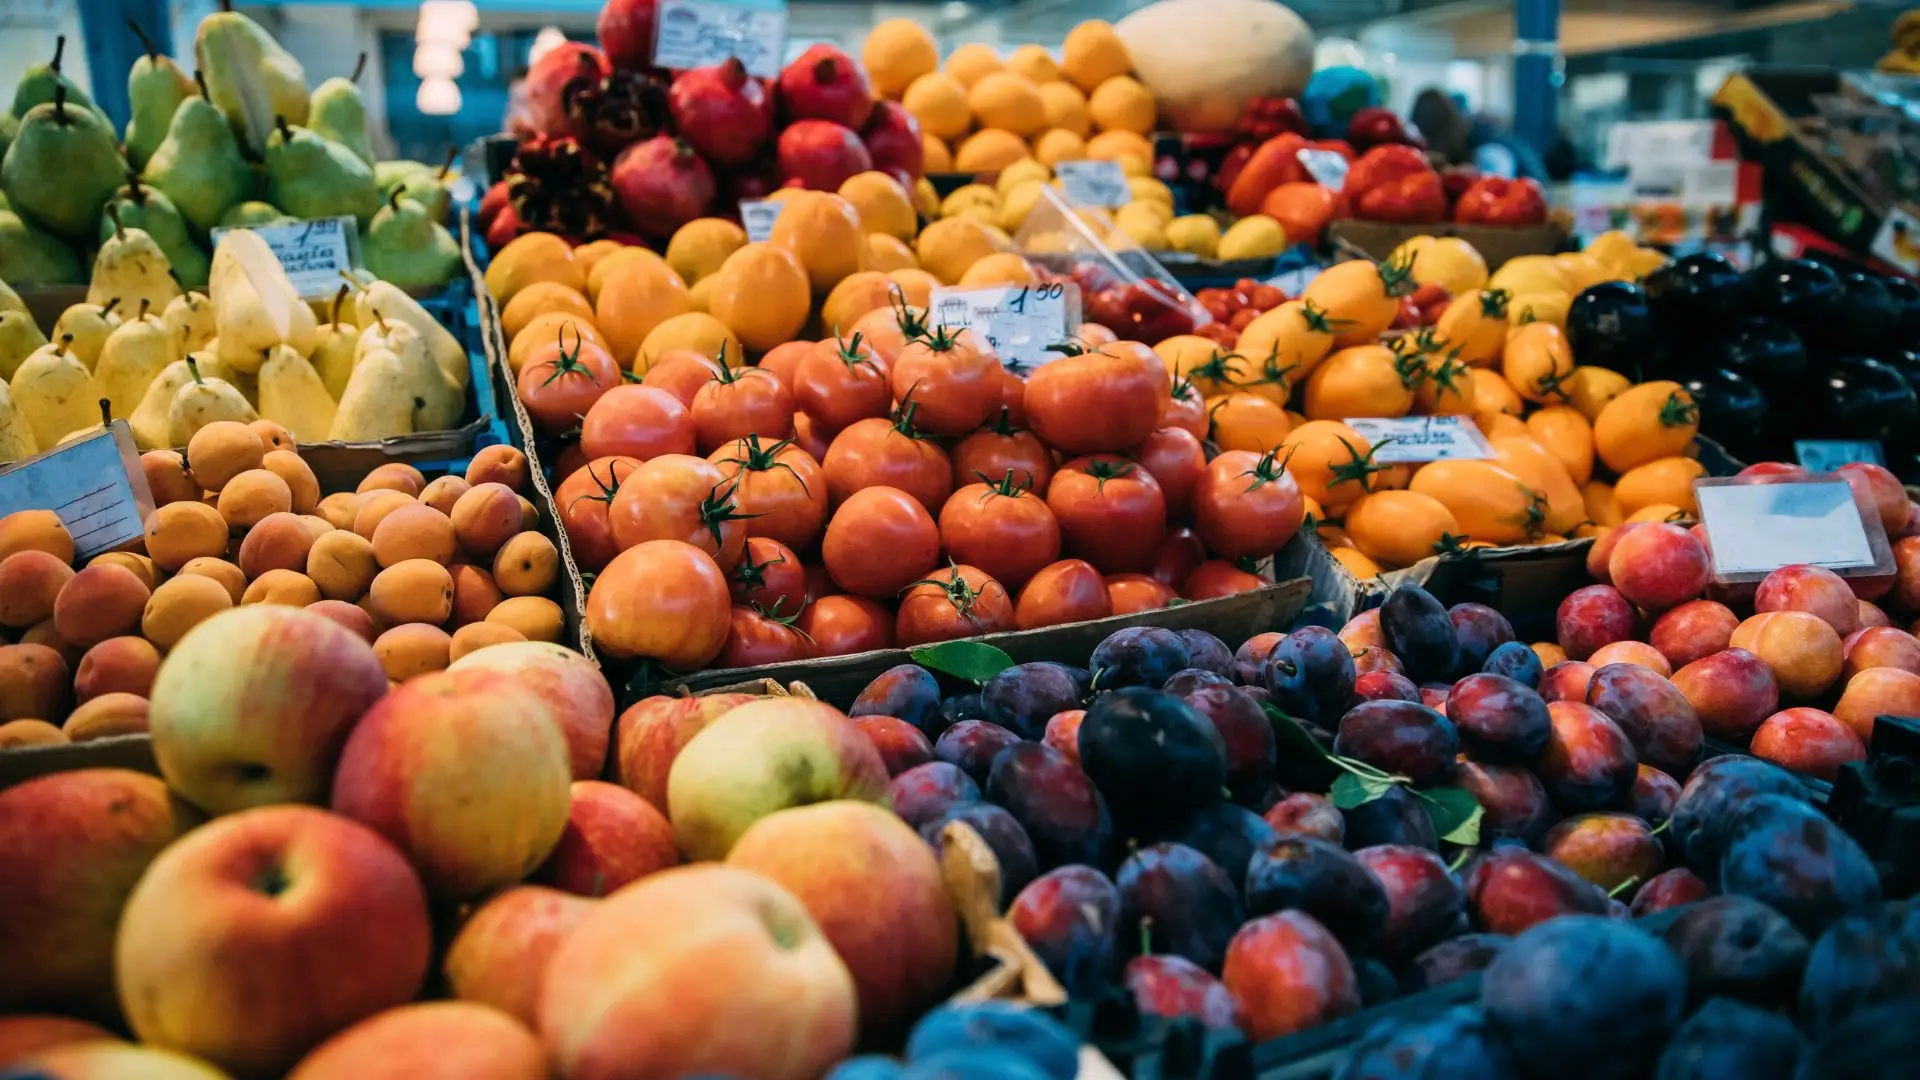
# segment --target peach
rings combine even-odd
[[[270,515],[290,512],[293,506],[291,489],[287,483],[271,471],[262,468],[246,471],[235,477],[220,491],[217,506],[219,512],[233,531],[251,529]]]
[[[1730,648],[1684,666],[1672,675],[1672,681],[1695,709],[1705,735],[1738,743],[1746,742],[1755,728],[1778,708],[1779,690],[1772,670],[1759,656],[1740,648]]]
[[[427,484],[418,497],[418,501],[450,518],[458,498],[469,490],[471,485],[459,475],[449,474],[437,478]]]
[[[1920,610],[1920,536],[1908,536],[1892,541],[1892,551],[1896,564],[1896,583],[1891,594],[1891,602],[1896,608],[1909,612]]]
[[[529,1025],[537,1024],[539,1000],[548,959],[564,937],[599,905],[594,901],[544,886],[514,886],[490,898],[462,925],[445,953],[444,970],[449,990],[455,998],[490,1005]]]
[[[68,1017],[47,1015],[0,1016],[0,1068],[13,1065],[44,1050],[72,1043],[100,1041],[117,1041],[113,1034],[96,1025]]]
[[[1652,645],[1636,641],[1620,641],[1603,646],[1592,653],[1587,662],[1597,669],[1609,664],[1622,663],[1635,664],[1655,672],[1664,678],[1672,674],[1672,667],[1664,655]]]
[[[155,760],[170,785],[203,809],[219,813],[270,803],[323,801],[335,760],[350,728],[387,690],[388,680],[371,646],[349,630],[305,609],[276,605],[255,605],[218,613],[194,628],[173,648],[154,683],[150,712]]]
[[[615,719],[615,698],[604,674],[582,654],[555,644],[531,641],[488,649],[460,663],[455,670],[487,670],[508,676],[540,698],[552,713],[567,744],[573,780],[597,779],[602,773]]]
[[[171,1051],[110,1040],[70,1043],[50,1048],[22,1062],[20,1074],[42,1080],[228,1080],[227,1074],[198,1059]]]
[[[380,659],[389,679],[399,682],[434,671],[444,670],[449,664],[450,637],[437,626],[423,623],[403,623],[381,633],[374,641],[374,650]]]
[[[38,719],[18,719],[0,723],[0,750],[5,750],[30,747],[64,745],[72,741],[60,726]]]
[[[499,483],[516,492],[521,491],[527,486],[530,474],[526,454],[509,445],[495,445],[480,449],[470,461],[464,478],[471,487],[487,483]]]
[[[54,607],[55,628],[65,640],[82,649],[89,648],[109,638],[137,631],[150,591],[133,572],[115,564],[95,564],[83,568],[62,588]]]
[[[489,482],[475,485],[457,500],[451,518],[460,547],[475,555],[491,557],[509,539],[523,529],[525,519],[518,494],[503,484]]]
[[[546,597],[512,597],[502,601],[489,612],[485,621],[510,626],[530,641],[558,643],[565,629],[564,613],[557,603]]]
[[[187,468],[185,461],[176,449],[156,449],[145,452],[141,458],[142,470],[146,479],[156,507],[179,501],[196,501],[201,497],[202,487]]]
[[[355,501],[357,497],[354,493],[336,493],[322,498],[316,506],[314,512],[328,522],[334,529],[352,529],[358,505]]]
[[[545,1080],[549,1075],[541,1043],[525,1025],[497,1009],[469,1002],[439,1001],[404,1005],[360,1021],[321,1044],[288,1074],[287,1080],[362,1080],[375,1076],[402,1076],[417,1080]]]
[[[248,579],[255,579],[273,569],[304,572],[314,539],[311,531],[302,518],[291,512],[269,514],[249,530],[240,545],[237,555],[237,564]]]
[[[479,622],[460,626],[451,636],[449,648],[449,660],[456,663],[468,655],[491,646],[527,641],[517,630],[503,624]]]
[[[1859,628],[1858,601],[1844,579],[1827,569],[1803,564],[1783,566],[1771,572],[1759,583],[1754,602],[1756,613],[1798,611],[1812,614],[1826,621],[1839,635],[1844,636]]]
[[[1744,649],[1760,657],[1771,670],[1783,696],[1792,699],[1811,699],[1825,690],[1839,677],[1844,665],[1844,653],[1839,635],[1830,623],[1811,613],[1795,610],[1758,614],[1742,622],[1730,637],[1732,647]]]
[[[23,549],[0,561],[0,626],[25,629],[52,617],[57,597],[75,573],[71,566],[49,553],[36,549]]]
[[[760,819],[743,834],[727,856],[727,864],[763,874],[792,893],[810,913],[853,976],[863,1022],[886,1024],[917,1015],[941,997],[953,975],[958,935],[957,918],[934,853],[918,834],[887,809],[861,802],[841,801],[784,810]],[[873,919],[874,911],[887,911],[886,919]]]
[[[1864,599],[1856,601],[1859,620],[1862,627],[1886,627],[1892,625],[1892,621],[1885,611],[1876,604]]]
[[[617,782],[640,795],[663,813],[667,811],[668,778],[674,761],[690,740],[714,721],[736,707],[758,699],[756,694],[723,693],[692,697],[660,696],[644,698],[626,709],[617,719],[614,772]]]
[[[127,693],[113,692],[100,695],[75,708],[60,728],[70,742],[77,743],[121,735],[146,734],[149,730],[149,704],[145,697]]]
[[[626,788],[596,780],[575,780],[571,786],[567,826],[546,862],[534,873],[533,880],[579,896],[604,897],[628,884],[679,863],[672,827],[660,811]]]
[[[171,651],[188,632],[210,617],[236,606],[236,601],[222,584],[212,578],[183,572],[154,590],[143,610],[140,629],[146,639],[162,652]]]
[[[1841,766],[1850,761],[1864,760],[1866,753],[1865,741],[1847,724],[1825,711],[1807,707],[1788,708],[1771,716],[1754,731],[1749,751],[1755,756],[1794,771],[1830,781],[1835,779]]]
[[[1864,628],[1846,636],[1842,641],[1844,657],[1843,677],[1849,679],[1861,672],[1873,668],[1895,668],[1920,674],[1920,640],[1903,630],[1887,626]]]
[[[262,806],[217,818],[161,852],[125,902],[113,969],[126,1019],[140,1041],[198,1055],[234,1073],[278,1076],[315,1045],[352,1022],[413,999],[424,981],[431,953],[431,928],[420,882],[401,855],[375,833],[339,815],[309,806]]]
[[[635,1076],[737,1075],[772,1080],[802,1080],[820,1075],[851,1050],[857,1030],[855,986],[847,968],[799,900],[763,876],[730,867],[700,866],[663,871],[605,900],[563,939],[546,968],[538,1025],[554,1067],[574,1080]]]
[[[0,561],[20,550],[38,550],[52,555],[62,563],[72,564],[75,552],[72,536],[56,513],[50,510],[23,510],[0,516]]]
[[[306,575],[312,580],[324,598],[334,600],[353,601],[366,594],[379,570],[379,565],[371,542],[353,531],[336,530],[313,540],[305,565]]]
[[[335,622],[371,643],[376,639],[372,616],[356,605],[343,600],[323,599],[307,606],[307,610],[327,618]]]
[[[207,491],[220,492],[229,482],[242,473],[260,468],[267,448],[259,435],[240,422],[216,421],[201,427],[190,439],[186,448],[186,459],[197,482]]]
[[[402,507],[418,505],[417,500],[405,492],[386,489],[380,489],[364,493],[352,520],[351,530],[371,542],[374,532],[387,515]]]
[[[287,428],[275,421],[266,419],[257,419],[247,425],[260,439],[267,452],[295,452],[297,444],[294,436]]]
[[[1610,554],[1608,567],[1613,586],[1635,605],[1650,611],[1664,611],[1699,596],[1708,583],[1711,571],[1707,552],[1687,529],[1662,522],[1621,533]]]
[[[539,509],[530,499],[523,495],[518,495],[517,500],[521,509],[522,517],[521,530],[537,530],[541,522],[541,515]]]
[[[1832,714],[1849,727],[1864,745],[1871,745],[1875,719],[1881,715],[1920,716],[1920,675],[1897,668],[1870,668],[1849,679]]]
[[[299,607],[303,608],[323,598],[316,584],[304,574],[292,570],[274,569],[265,572],[251,582],[242,597],[242,605],[270,604]]]
[[[482,670],[434,672],[401,685],[366,712],[348,738],[335,773],[330,806],[386,836],[410,858],[433,896],[450,899],[468,898],[521,880],[550,854],[567,824],[569,775],[566,743],[546,703],[510,676]]]
[[[191,560],[179,569],[178,575],[195,575],[210,578],[223,586],[231,597],[233,604],[238,605],[243,597],[247,583],[247,577],[237,564],[218,557],[202,557]]]
[[[157,566],[169,572],[177,571],[196,558],[221,558],[228,549],[229,529],[226,521],[216,509],[201,502],[177,502],[158,507],[145,523],[145,549]]]
[[[493,577],[498,587],[508,596],[527,596],[544,595],[552,588],[559,572],[559,553],[554,543],[541,533],[528,531],[515,534],[498,550],[493,563]]]
[[[1294,910],[1262,917],[1243,924],[1228,945],[1222,979],[1243,1013],[1247,1037],[1263,1041],[1299,1031],[1356,1011],[1361,1005],[1356,975],[1343,948],[1324,926],[1305,912]]]
[[[319,504],[320,494],[318,481],[310,466],[297,454],[288,449],[272,449],[263,457],[262,467],[280,478],[289,488],[292,512],[303,515],[313,514]]]
[[[129,635],[110,638],[95,645],[82,656],[74,677],[75,702],[83,704],[102,694],[120,692],[145,698],[149,693],[160,663],[160,653],[152,643],[143,637]]]
[[[108,551],[95,556],[88,564],[110,564],[119,566],[135,574],[150,591],[165,577],[157,569],[151,559],[142,554],[126,551]]]
[[[1609,567],[1612,551],[1624,535],[1643,526],[1644,522],[1628,522],[1620,525],[1600,530],[1586,556],[1586,568],[1589,576],[1601,584],[1613,585]]]
[[[412,505],[397,507],[380,520],[370,539],[377,559],[384,569],[406,560],[426,560],[444,565],[453,558],[457,550],[453,525],[447,516],[432,508],[416,503]]]
[[[0,645],[0,722],[17,719],[39,719],[57,723],[68,711],[70,669],[59,653],[47,645],[24,643],[13,645]]]
[[[1672,670],[1728,647],[1732,633],[1741,620],[1726,605],[1710,600],[1695,600],[1680,605],[1660,615],[1651,626],[1649,641],[1666,659]]]
[[[416,467],[403,463],[386,463],[374,468],[361,480],[356,489],[358,493],[391,490],[404,493],[411,499],[417,497],[424,488],[426,482],[424,476]]]
[[[505,599],[488,570],[473,565],[457,564],[448,568],[454,588],[451,620],[456,627],[484,621],[489,613]]]
[[[161,779],[123,769],[93,768],[49,774],[0,791],[0,879],[10,886],[0,890],[0,954],[8,959],[0,968],[0,1012],[47,1008],[110,1020],[116,1015],[113,958],[116,929],[129,893],[160,851],[198,823],[198,815],[172,797]]]
[[[1888,537],[1897,535],[1907,527],[1911,511],[1911,505],[1901,480],[1886,467],[1871,463],[1847,463],[1834,470],[1836,475],[1848,483],[1863,511],[1877,513]]]

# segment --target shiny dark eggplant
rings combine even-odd
[[[1627,282],[1609,281],[1590,286],[1575,296],[1569,309],[1565,327],[1569,346],[1582,364],[1595,365],[1623,372],[1638,371],[1648,364],[1655,350],[1656,337],[1653,317],[1646,293],[1641,286]]]
[[[1920,351],[1920,285],[1911,279],[1903,277],[1888,277],[1883,281],[1898,314],[1895,348]]]
[[[1742,276],[1739,270],[1723,256],[1715,253],[1701,252],[1680,257],[1649,273],[1642,283],[1653,317],[1662,337],[1668,340],[1706,341],[1736,313],[1743,300]]]
[[[1700,409],[1700,433],[1720,443],[1736,459],[1747,461],[1763,460],[1771,450],[1767,425],[1770,410],[1767,398],[1755,384],[1735,371],[1724,368],[1706,368],[1683,376],[1680,381]]]
[[[1920,395],[1920,347],[1897,349],[1880,354],[1876,359],[1899,373],[1916,393]]]
[[[1837,273],[1827,265],[1804,259],[1769,261],[1747,272],[1747,309],[1750,314],[1775,320],[1792,329],[1807,347],[1808,355],[1817,355],[1837,343],[1838,324],[1845,302],[1845,290]]]
[[[1898,335],[1901,313],[1882,275],[1855,269],[1841,274],[1844,295],[1837,331],[1848,351],[1860,355],[1876,355],[1899,344]]]
[[[1813,391],[1811,430],[1795,437],[1834,438],[1881,441],[1889,451],[1911,448],[1920,434],[1920,399],[1898,370],[1879,361],[1858,357],[1843,357],[1825,366],[1807,381]]]
[[[1746,318],[1735,321],[1712,347],[1703,350],[1702,357],[1707,366],[1721,367],[1738,374],[1767,394],[1787,393],[1798,387],[1807,372],[1808,364],[1806,352],[1798,336],[1784,325],[1764,318]]]

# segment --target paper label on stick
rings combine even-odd
[[[774,226],[785,204],[782,200],[741,200],[739,205],[743,228],[750,242],[763,243],[769,240]]]
[[[660,0],[657,11],[657,30],[653,56],[655,66],[676,71],[713,66],[737,57],[752,75],[764,78],[778,77],[783,63],[787,32],[787,8],[785,0]]]
[[[1343,421],[1368,439],[1374,450],[1374,461],[1381,464],[1420,463],[1444,460],[1484,460],[1494,456],[1489,443],[1471,419],[1454,415],[1397,418],[1349,418]]]
[[[1021,372],[1060,356],[1049,347],[1062,341],[1071,328],[1079,326],[1081,304],[1078,286],[1068,283],[1055,283],[964,289],[944,287],[933,290],[930,303],[931,318],[936,327],[965,328],[987,341],[1005,367]]]
[[[303,299],[315,300],[333,297],[342,283],[342,272],[354,270],[353,251],[357,245],[358,225],[353,216],[338,217],[245,227],[263,239],[278,259],[292,284]],[[211,233],[214,244],[231,228],[215,228]]]
[[[1754,579],[1786,565],[1807,564],[1841,572],[1893,572],[1892,557],[1877,515],[1870,523],[1861,512],[1849,485],[1842,479],[1824,477],[1789,483],[1735,483],[1696,481],[1695,489],[1701,517],[1709,537],[1715,577],[1724,580]]]
[[[1126,175],[1118,162],[1107,160],[1060,161],[1054,168],[1067,198],[1074,205],[1109,208],[1125,205],[1132,200],[1132,191]]]
[[[1856,463],[1885,464],[1885,454],[1878,440],[1796,440],[1794,444],[1795,454],[1799,463],[1814,473],[1826,473],[1846,464]]]
[[[121,419],[102,432],[59,446],[28,459],[0,467],[0,516],[24,510],[53,510],[73,537],[77,561],[84,561],[97,554],[114,549],[143,536],[145,518],[153,511],[153,501],[129,425]]]

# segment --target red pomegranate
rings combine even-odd
[[[902,169],[911,179],[923,174],[924,146],[919,126],[913,115],[897,102],[883,101],[876,104],[861,136],[875,167],[884,170]]]
[[[763,199],[780,186],[773,174],[773,164],[766,161],[757,161],[747,166],[722,175],[720,184],[721,194],[719,212],[729,215],[737,215],[739,202],[743,200],[756,200]]]
[[[874,107],[872,89],[864,70],[843,51],[831,44],[812,45],[781,72],[778,82],[779,99],[785,115],[790,121],[808,119],[828,120],[859,131],[866,122]]]
[[[579,135],[568,115],[566,92],[568,85],[578,79],[597,83],[607,75],[610,69],[605,55],[595,46],[576,42],[567,42],[548,51],[533,64],[526,77],[527,115],[537,133],[568,136]]]
[[[682,225],[705,214],[713,203],[717,186],[707,164],[684,139],[663,135],[630,146],[614,161],[610,179],[618,199],[630,223],[643,235],[667,239]]]
[[[487,229],[500,212],[511,205],[509,186],[504,179],[490,186],[480,201],[477,218],[483,232]]]
[[[657,0],[609,0],[602,9],[596,24],[596,33],[608,59],[614,66],[622,69],[643,72],[653,70],[652,58],[655,41],[657,14]]]
[[[794,122],[781,133],[777,146],[778,172],[787,182],[796,181],[813,190],[836,191],[847,178],[873,168],[872,160],[865,146],[851,128],[827,120],[807,119]]]
[[[512,205],[509,203],[499,209],[485,228],[484,235],[485,241],[489,249],[496,252],[522,233],[522,221]]]
[[[740,59],[730,58],[720,65],[683,72],[674,78],[667,98],[674,127],[712,165],[724,167],[738,166],[753,159],[766,139],[771,125],[768,94],[760,82],[750,77]]]

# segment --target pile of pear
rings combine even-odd
[[[351,215],[362,230],[362,262],[384,280],[414,291],[437,290],[460,271],[459,245],[444,225],[450,205],[451,161],[440,169],[415,161],[374,161],[356,69],[352,77],[331,77],[309,92],[303,68],[256,21],[230,10],[204,17],[194,40],[198,71],[191,75],[148,43],[127,76],[132,118],[121,134],[82,89],[60,72],[63,37],[51,61],[30,67],[15,90],[10,109],[0,115],[0,279],[18,287],[78,284],[85,280],[89,251],[117,235],[110,208],[123,226],[144,230],[164,252],[182,287],[203,288],[210,279],[213,230]]]
[[[327,322],[299,295],[274,253],[257,234],[243,229],[224,234],[211,258],[206,292],[179,288],[166,255],[148,233],[121,223],[101,246],[85,300],[62,312],[49,339],[41,334],[16,292],[0,284],[0,463],[16,461],[100,430],[111,420],[127,420],[139,450],[185,447],[196,431],[215,421],[273,420],[301,443],[366,442],[457,427],[464,413],[469,378],[468,355],[456,338],[402,288],[368,274],[343,284],[327,309]]]

